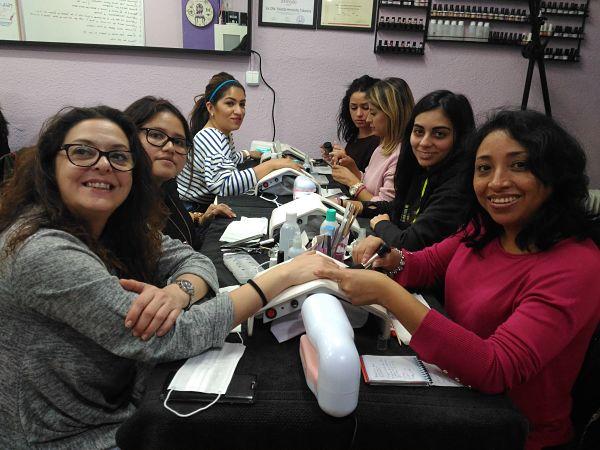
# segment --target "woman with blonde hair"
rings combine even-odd
[[[371,125],[374,134],[381,138],[380,144],[375,150],[365,171],[361,173],[353,159],[343,154],[334,154],[332,159],[334,164],[332,175],[336,181],[349,187],[350,194],[354,199],[362,201],[391,201],[395,196],[394,178],[404,130],[412,112],[414,101],[412,93],[407,83],[399,78],[387,78],[378,82],[368,90],[367,97],[369,104],[369,115],[367,120]]]

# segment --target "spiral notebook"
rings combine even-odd
[[[360,357],[361,363],[361,368],[365,382],[374,385],[407,385],[428,386],[432,384],[432,380],[428,371],[419,358],[415,356],[389,356],[363,355]]]

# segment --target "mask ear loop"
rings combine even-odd
[[[209,408],[215,404],[220,398],[223,394],[218,394],[216,398],[210,403],[204,407],[200,408],[189,413],[184,414],[177,411],[168,406],[167,403],[173,390],[172,388],[168,393],[163,403],[163,405],[166,409],[174,414],[179,417],[186,418],[196,414]]]

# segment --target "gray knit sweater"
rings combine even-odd
[[[124,318],[135,295],[122,289],[117,279],[88,247],[71,235],[57,230],[43,229],[31,236],[14,255],[0,260],[0,425],[0,448],[104,449],[115,446],[115,431],[134,411],[132,400],[136,364],[169,361],[193,356],[213,346],[221,346],[231,327],[233,318],[232,305],[227,295],[220,295],[180,315],[175,326],[167,335],[144,342],[132,336],[130,331],[124,327]],[[202,277],[215,292],[219,292],[215,269],[210,260],[178,241],[165,237],[163,241],[163,252],[158,265],[160,278],[165,285],[180,274],[191,273]],[[4,246],[5,235],[0,235],[0,249]]]

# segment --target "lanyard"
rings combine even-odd
[[[421,202],[428,184],[428,178],[426,178],[423,184],[419,200],[419,206],[415,212],[415,215],[412,221],[414,223],[420,211]]]

